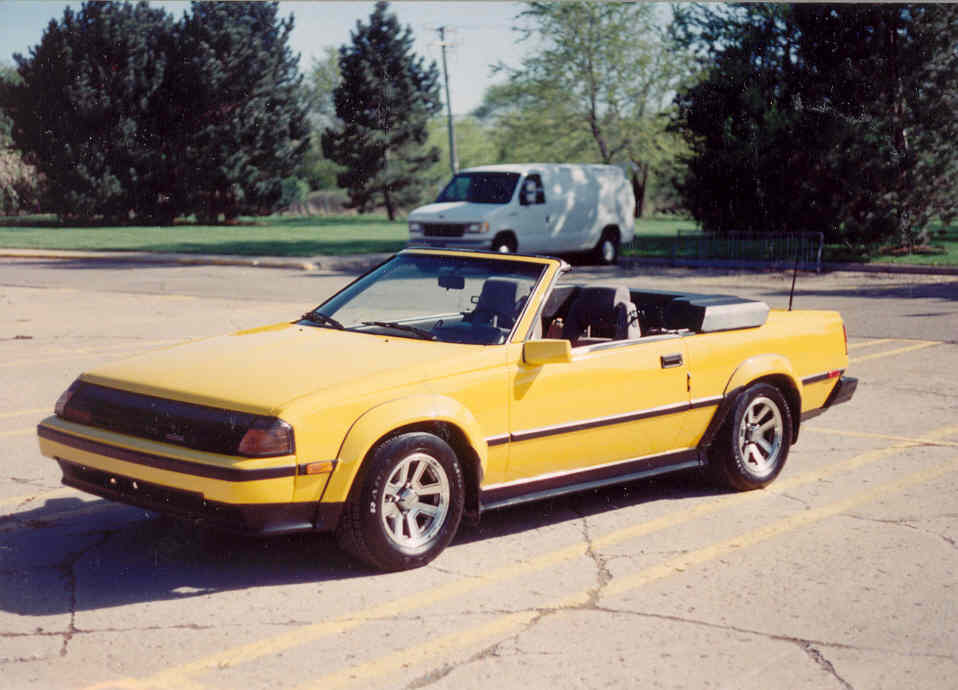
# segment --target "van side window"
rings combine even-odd
[[[539,174],[528,174],[523,182],[522,190],[520,198],[520,205],[545,204],[544,188]]]

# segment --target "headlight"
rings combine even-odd
[[[88,408],[84,407],[82,403],[82,398],[78,401],[71,402],[80,384],[78,380],[73,382],[69,388],[59,397],[55,405],[55,414],[60,417],[66,420],[82,424],[89,424],[92,420],[92,411]]]
[[[477,234],[487,232],[489,229],[489,222],[481,222],[479,223],[473,223],[466,226],[465,232],[468,233]]]
[[[417,222],[409,222],[408,226],[410,234],[421,234],[423,231],[423,227],[421,223]]]
[[[293,454],[294,450],[293,430],[291,426],[281,419],[260,417],[256,420],[243,437],[238,447],[238,454],[248,457],[268,457]]]

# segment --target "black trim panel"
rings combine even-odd
[[[482,490],[480,494],[480,510],[487,510],[608,485],[626,482],[668,472],[697,467],[701,465],[698,449],[686,449],[660,455],[613,463],[589,469],[575,470],[566,473],[536,478]]]
[[[660,416],[685,412],[704,407],[716,406],[721,402],[722,398],[708,398],[685,403],[678,403],[666,406],[577,422],[574,422],[513,433],[509,437],[510,442],[519,442],[606,426],[628,423]]]
[[[240,482],[289,477],[294,477],[296,473],[296,466],[248,470],[236,468],[222,467],[181,460],[118,447],[78,437],[40,425],[37,430],[38,436],[85,452],[93,453],[126,462],[142,465],[157,469],[195,476],[226,481]]]

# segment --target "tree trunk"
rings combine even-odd
[[[634,218],[639,218],[643,216],[648,176],[648,167],[633,162],[633,168],[631,177],[631,181],[635,202]]]
[[[390,192],[388,186],[383,188],[384,204],[385,204],[389,220],[391,221],[395,220],[395,209],[393,201],[391,197]]]

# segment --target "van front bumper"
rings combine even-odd
[[[490,248],[492,240],[488,237],[427,237],[420,237],[409,240],[408,245],[411,248],[419,247],[424,248]]]

